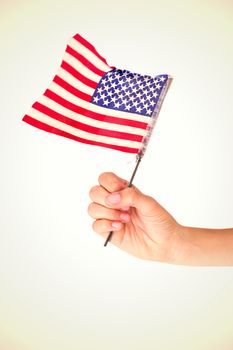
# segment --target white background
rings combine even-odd
[[[108,170],[129,179],[134,163],[134,157],[120,152],[85,145],[43,132],[20,121],[32,104],[45,90],[59,67],[68,38],[78,32],[92,43],[111,65],[141,73],[154,75],[164,73],[172,74],[174,79],[165,101],[146,154],[134,182],[141,190],[153,196],[181,223],[186,225],[217,228],[233,227],[233,124],[232,117],[233,7],[231,1],[181,1],[97,1],[17,1],[0,2],[0,32],[1,36],[0,73],[0,110],[1,126],[0,151],[0,350],[7,350],[153,350],[230,350],[233,346],[233,268],[192,268],[141,261],[111,246],[104,248],[102,239],[92,232],[91,221],[86,212],[89,188],[96,184],[99,173]]]

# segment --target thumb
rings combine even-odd
[[[130,187],[128,187],[120,191],[111,193],[112,194],[107,195],[105,199],[105,203],[108,204],[106,205],[115,209],[123,209],[127,208],[132,207],[136,208],[140,213],[141,214],[147,216],[152,216],[157,214],[159,209],[161,210],[162,208],[153,198],[144,194],[140,191],[134,186]]]
[[[172,232],[173,234],[178,226],[176,221],[156,200],[149,196],[144,194],[138,190],[134,185],[133,187],[124,189],[120,191],[112,193],[105,197],[105,201],[108,207],[115,209],[122,210],[127,210],[131,207],[136,209],[136,214],[139,219],[149,234],[155,241],[160,243],[166,241],[170,236]],[[137,221],[135,221],[135,222],[137,226]]]

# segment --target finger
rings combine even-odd
[[[124,224],[118,221],[112,221],[105,219],[95,220],[92,226],[94,231],[99,234],[101,234],[103,237],[107,237],[110,231],[120,231],[122,228]]]
[[[105,199],[109,192],[101,186],[95,186],[93,187],[92,187],[89,193],[89,196],[92,201],[96,203],[101,205],[106,206]]]
[[[130,216],[129,214],[125,212],[121,212],[120,210],[110,209],[103,206],[99,204],[95,203],[90,203],[89,207],[88,208],[88,213],[92,218],[97,219],[105,219],[113,221],[120,221],[125,222],[125,223],[130,221]]]
[[[96,203],[106,207],[106,206],[109,207],[105,200],[105,199],[109,194],[109,192],[101,186],[96,186],[92,187],[89,193],[89,196],[92,201]],[[129,208],[128,206],[120,208],[122,211],[126,211],[130,209]],[[118,200],[118,199],[119,198],[115,199]],[[118,198],[118,195],[117,196]]]
[[[119,177],[115,174],[110,172],[105,172],[100,175],[98,181],[99,179],[99,184],[108,191],[110,192],[114,192],[119,191],[127,187],[128,186],[128,182],[125,180]]]

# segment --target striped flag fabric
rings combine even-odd
[[[107,62],[96,50],[92,44],[76,33],[69,41],[60,67],[51,84],[41,97],[33,104],[29,112],[22,119],[29,124],[45,131],[88,144],[110,148],[121,151],[143,155],[171,80],[167,74],[161,74],[154,77],[139,74],[109,66]]]

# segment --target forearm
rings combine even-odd
[[[173,257],[173,263],[175,264],[199,266],[233,266],[233,228],[225,229],[210,229],[198,228],[179,226],[177,235],[178,239],[177,240],[179,247],[175,247]]]

